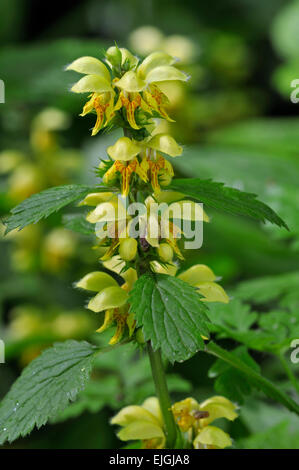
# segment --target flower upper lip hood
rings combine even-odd
[[[182,81],[187,81],[189,77],[184,73],[172,65],[177,61],[173,57],[163,52],[154,52],[147,57],[136,69],[136,71],[132,70],[125,73],[120,80],[116,81],[115,85],[125,91],[131,93],[143,91],[148,85],[154,84],[165,81],[171,81],[175,80]]]

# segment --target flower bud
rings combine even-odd
[[[173,258],[173,251],[171,247],[166,243],[161,243],[157,249],[158,254],[162,262],[171,262]]]
[[[141,344],[145,344],[146,341],[145,340],[142,330],[142,328],[138,328],[140,329],[137,329],[135,336],[137,343]]]
[[[126,238],[121,241],[120,244],[119,250],[119,254],[124,261],[131,261],[136,257],[137,251],[137,243],[136,239],[130,238]]]
[[[121,65],[122,61],[122,55],[121,51],[118,47],[114,46],[110,47],[109,47],[106,52],[106,57],[109,63],[114,67],[118,67]]]

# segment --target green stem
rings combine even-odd
[[[286,373],[286,374],[290,380],[298,394],[299,394],[299,382],[296,378],[291,369],[288,363],[283,354],[279,354],[278,356],[281,363]]]
[[[157,397],[158,397],[163,418],[165,429],[166,439],[166,443],[168,448],[174,448],[175,442],[176,440],[177,430],[173,415],[171,411],[171,403],[166,381],[166,379],[163,365],[160,350],[154,351],[149,341],[148,346],[148,352],[150,360],[151,368],[156,390]]]

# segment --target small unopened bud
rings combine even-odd
[[[136,257],[137,251],[137,243],[136,239],[130,238],[126,238],[120,242],[119,253],[120,257],[125,261],[131,261]]]
[[[171,247],[167,244],[165,243],[161,243],[157,249],[158,254],[162,262],[171,262],[173,258],[173,251]]]
[[[121,51],[118,47],[114,46],[111,46],[106,52],[106,57],[108,61],[113,67],[117,67],[121,66],[122,60],[122,55]]]
[[[145,344],[146,341],[145,340],[142,330],[142,328],[138,328],[140,329],[137,329],[135,337],[137,342],[140,344]]]

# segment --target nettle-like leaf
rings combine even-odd
[[[226,186],[222,183],[213,181],[210,179],[205,180],[197,178],[186,179],[174,179],[167,189],[178,191],[186,195],[199,201],[209,207],[236,215],[246,216],[263,222],[268,221],[282,227],[288,228],[285,222],[267,205],[257,199],[255,194],[244,192],[240,190]]]
[[[53,347],[44,351],[39,357],[31,362],[24,370],[21,375],[3,400],[0,407],[0,445],[7,440],[10,442],[31,432],[34,427],[40,428],[51,418],[58,414],[72,401],[76,398],[78,392],[82,390],[89,379],[94,355],[99,350],[94,346],[84,341],[69,340],[63,343],[55,343]]]
[[[82,233],[80,234],[87,235],[94,235],[95,233],[95,225],[87,221],[84,215],[80,214],[68,214],[64,216],[63,217],[63,223],[66,228],[75,232]]]
[[[137,280],[131,293],[129,301],[131,305],[130,311],[136,315],[137,326],[142,326],[145,339],[151,341],[154,350],[161,348],[162,352],[172,363],[176,361],[183,361],[193,356],[196,352],[204,347],[204,342],[202,336],[209,337],[209,330],[207,326],[207,307],[194,287],[193,287],[179,279],[163,274],[154,275],[149,274],[145,274]]]
[[[291,411],[299,415],[299,405],[290,397],[270,381],[257,371],[255,367],[252,367],[252,363],[248,363],[248,358],[244,360],[244,357],[241,357],[233,352],[225,350],[211,341],[206,346],[206,351],[223,361],[241,374],[246,376],[246,380],[255,387],[262,391],[270,398],[282,404]]]
[[[215,379],[214,384],[215,391],[220,395],[223,395],[240,404],[244,403],[244,396],[249,395],[252,391],[252,384],[248,378],[247,375],[235,369],[227,363],[222,361],[221,359],[217,359],[208,371],[209,378]],[[260,372],[260,367],[249,354],[247,348],[244,346],[240,346],[232,351],[229,352],[240,359],[246,364],[258,373]]]
[[[7,233],[14,229],[19,228],[19,230],[30,224],[35,223],[44,218],[59,210],[63,207],[84,197],[90,192],[105,190],[102,188],[95,189],[85,185],[64,185],[47,189],[39,193],[34,194],[11,210],[11,216],[4,222],[6,226],[6,233]]]

